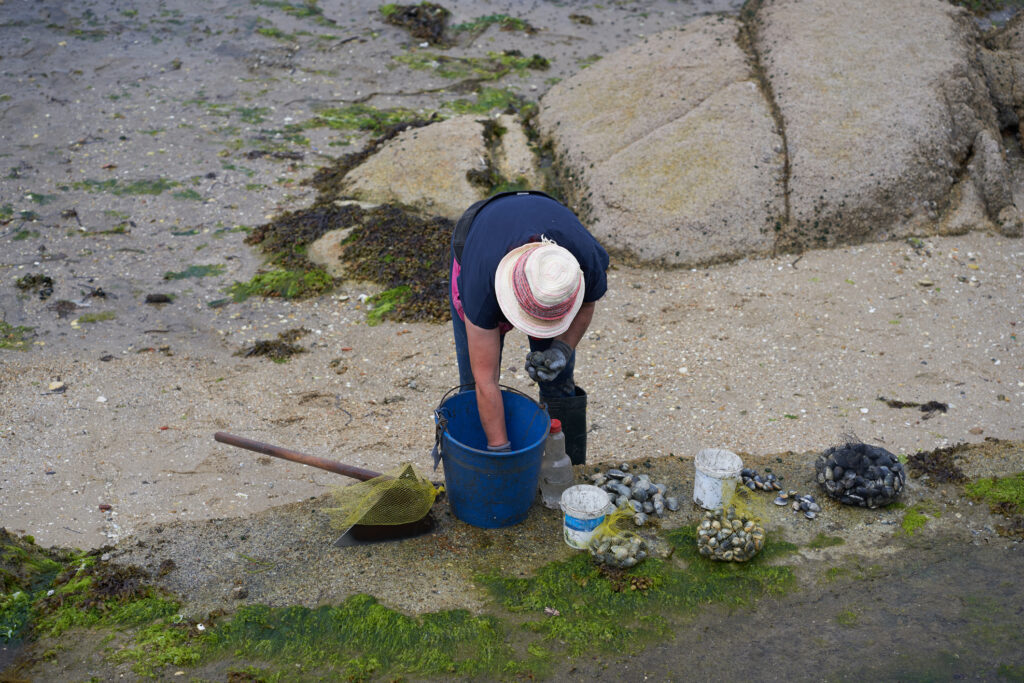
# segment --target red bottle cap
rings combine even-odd
[[[562,428],[561,421],[558,419],[552,418],[550,422],[550,433],[557,433],[561,432]]]

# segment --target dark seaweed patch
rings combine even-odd
[[[45,300],[51,296],[53,292],[54,280],[50,277],[41,273],[34,273],[18,278],[15,282],[15,286],[22,291],[37,291],[40,299]]]
[[[927,474],[930,483],[949,483],[962,484],[967,482],[967,477],[955,461],[955,456],[966,446],[962,445],[957,445],[950,447],[942,448],[927,452],[919,452],[908,457],[907,467],[911,476],[919,478]]]
[[[359,220],[363,211],[356,205],[337,206],[321,204],[308,209],[282,213],[271,222],[257,227],[244,239],[247,244],[258,245],[263,252],[269,256],[272,264],[281,268],[306,271],[315,267],[305,254],[307,247],[331,230],[348,226]]]
[[[944,413],[948,411],[948,404],[942,403],[934,400],[923,403],[913,402],[909,402],[893,399],[889,399],[879,396],[877,400],[884,402],[888,407],[896,409],[909,408],[917,408],[925,414],[923,419],[928,419],[934,416],[938,412]]]
[[[438,216],[424,218],[401,206],[383,205],[367,211],[361,224],[352,231],[341,258],[347,265],[346,271],[356,278],[375,281],[389,290],[409,287],[384,316],[395,320],[440,322],[449,319],[448,301],[449,243],[453,224],[451,220]]]
[[[291,151],[278,151],[256,150],[251,150],[244,155],[248,159],[255,159],[267,157],[279,160],[290,160],[297,161],[301,160],[305,157],[301,152]]]
[[[79,308],[76,303],[65,299],[61,299],[48,306],[49,309],[54,311],[57,313],[58,317],[62,319],[67,317]]]
[[[422,2],[415,5],[404,5],[390,4],[382,6],[380,10],[386,23],[405,29],[415,38],[428,41],[435,45],[443,46],[448,44],[445,34],[447,22],[450,12],[440,5],[428,2]]]
[[[109,601],[125,601],[137,599],[149,595],[151,589],[143,583],[149,576],[147,572],[136,566],[109,564],[96,564],[91,571],[92,577],[92,583],[82,603],[84,610],[95,607],[101,608]]]
[[[293,343],[311,331],[305,328],[295,328],[278,333],[278,339],[270,340],[260,340],[252,345],[239,350],[234,355],[243,357],[264,356],[275,362],[282,363],[288,361],[291,356],[307,351],[303,346]]]

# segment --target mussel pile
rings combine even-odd
[[[619,509],[629,505],[634,511],[633,521],[636,526],[644,526],[652,515],[663,517],[666,511],[675,511],[679,509],[678,498],[666,495],[667,488],[666,484],[653,482],[647,473],[633,474],[629,463],[623,463],[617,468],[613,468],[601,473],[597,473],[591,476],[591,482],[607,492],[613,504]]]
[[[906,483],[906,474],[903,466],[894,455],[883,448],[862,443],[849,443],[844,445],[827,449],[816,460],[817,481],[831,497],[845,504],[876,508],[893,502],[901,493]]]
[[[618,534],[611,538],[597,537],[592,538],[589,547],[590,554],[596,562],[610,567],[625,568],[633,567],[648,557],[648,548],[645,539],[632,533]]]
[[[734,506],[724,510],[720,508],[705,513],[704,518],[698,527],[698,535],[697,539],[698,551],[702,556],[721,561],[744,562],[756,556],[764,546],[766,536],[763,528],[754,521],[737,515]]]

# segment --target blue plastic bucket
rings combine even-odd
[[[500,528],[516,524],[524,520],[537,494],[539,474],[543,450],[551,421],[544,408],[531,398],[519,392],[502,389],[506,426],[512,452],[496,453],[487,451],[487,440],[480,421],[475,391],[464,391],[445,399],[434,413],[440,432],[440,453],[444,469],[446,494],[454,516],[471,525],[484,528]]]

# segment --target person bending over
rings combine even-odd
[[[475,389],[481,423],[491,452],[510,450],[499,381],[504,335],[513,328],[528,334],[530,349],[526,362],[526,372],[539,386],[539,396],[551,416],[562,421],[568,455],[575,465],[586,462],[586,392],[574,383],[575,350],[592,321],[596,303],[607,291],[608,254],[569,208],[541,192],[512,192],[499,194],[471,206],[459,221],[453,234],[450,302],[461,390]]]

